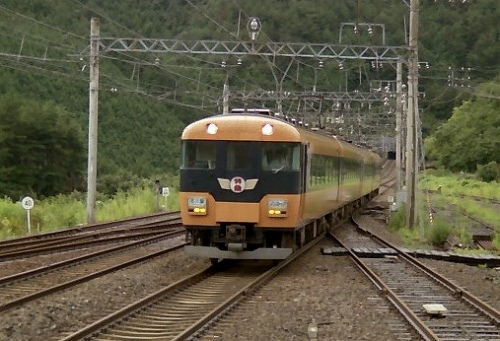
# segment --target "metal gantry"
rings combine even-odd
[[[272,62],[276,57],[301,58],[313,58],[324,61],[335,60],[341,65],[345,60],[369,60],[378,63],[402,63],[415,56],[415,46],[376,46],[309,43],[277,42],[262,42],[257,40],[261,22],[256,18],[251,18],[248,26],[250,41],[185,40],[173,39],[100,37],[94,33],[91,34],[91,46],[84,50],[81,55],[89,54],[93,61],[90,65],[92,74],[97,74],[99,55],[113,52],[156,53],[172,53],[194,55],[219,55],[241,57],[254,55],[265,59],[270,65],[274,65],[273,74],[277,83],[276,91],[250,92],[230,91],[224,87],[224,102],[229,98],[241,98],[243,102],[252,100],[261,101],[275,100],[281,110],[283,100],[292,99],[300,101],[305,114],[307,108],[324,116],[324,123],[341,124],[347,123],[347,127],[338,127],[348,130],[350,135],[364,141],[376,139],[375,134],[382,134],[386,137],[394,137],[396,129],[395,116],[390,110],[360,110],[350,110],[350,102],[368,103],[368,106],[382,100],[377,93],[347,92],[330,92],[318,93],[315,88],[313,93],[293,93],[283,91],[282,86],[283,77],[280,82],[275,71],[276,65]],[[96,128],[89,128],[89,167],[87,215],[89,223],[94,221],[95,191],[96,175],[94,169],[96,156],[97,150],[94,154],[96,141],[90,141],[91,136],[97,137]],[[97,96],[90,96],[90,104],[89,121],[97,121],[97,105],[92,103],[93,99],[97,100]],[[98,32],[99,21],[94,18],[91,22],[91,32]],[[96,79],[92,78],[90,88],[91,95],[98,87]],[[332,102],[323,115],[321,104],[328,101]],[[340,109],[339,105],[344,105],[344,109]],[[383,31],[385,37],[385,26]]]
[[[385,92],[366,92],[354,91],[350,92],[296,91],[284,91],[282,97],[283,105],[293,109],[285,111],[287,116],[295,118],[312,127],[328,128],[338,134],[350,139],[361,142],[368,139],[375,140],[377,134],[382,132],[386,135],[394,135],[396,127],[396,118],[393,108],[394,100],[392,95]],[[229,98],[232,103],[240,103],[245,107],[251,104],[263,107],[268,107],[270,102],[274,102],[276,97],[274,91],[246,91],[238,90],[229,92]],[[388,96],[390,96],[392,106],[387,105]]]
[[[336,103],[356,102],[363,103],[374,103],[383,102],[385,98],[383,93],[354,91],[350,92],[340,92],[318,91],[313,92],[309,91],[283,91],[283,98],[288,99],[313,98],[313,97],[320,98],[324,101],[328,101]],[[263,102],[267,102],[275,100],[275,91],[255,90],[246,91],[242,90],[232,90],[230,93],[230,99],[240,99],[244,101],[248,101],[253,100]]]
[[[350,59],[387,61],[398,61],[408,54],[408,46],[374,46],[307,43],[269,42],[237,41],[194,40],[190,41],[174,39],[132,38],[122,38],[100,37],[99,41],[100,53],[115,52],[171,53],[190,54],[202,54],[242,56],[253,55],[272,57],[313,58],[345,60]]]

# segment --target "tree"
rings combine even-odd
[[[426,142],[428,156],[437,161],[439,165],[452,171],[462,171],[475,172],[480,165],[485,165],[491,162],[500,163],[500,117],[498,113],[500,109],[500,102],[497,98],[500,94],[500,84],[491,82],[483,85],[478,89],[483,97],[476,97],[472,100],[465,102],[459,107],[455,108],[453,115],[446,123],[439,127],[436,131]]]
[[[408,8],[403,1],[372,0],[347,1],[255,0],[226,1],[222,0],[190,2],[182,0],[153,0],[149,1],[119,0],[71,2],[47,0],[3,0],[0,15],[0,38],[3,66],[0,70],[0,94],[14,92],[39,102],[54,101],[76,115],[83,130],[88,128],[89,19],[96,16],[101,18],[101,36],[106,37],[133,37],[223,41],[248,41],[249,37],[246,26],[251,15],[261,19],[262,30],[258,38],[259,43],[285,42],[338,43],[358,45],[381,45],[382,39],[390,46],[406,46]],[[281,78],[290,62],[289,58],[279,57],[263,60],[262,56],[250,54],[241,57],[242,65],[224,69],[219,66],[223,60],[229,65],[236,65],[238,56],[200,55],[169,53],[119,53],[107,51],[100,60],[98,168],[98,189],[101,193],[100,178],[124,180],[129,173],[132,180],[164,173],[178,174],[180,149],[179,137],[185,125],[195,120],[221,111],[221,97],[223,85],[227,76],[231,91],[276,90],[277,85],[271,69]],[[449,68],[471,67],[471,71],[455,77],[471,76],[471,85],[492,80],[499,72],[498,0],[464,1],[446,1],[422,0],[420,8],[419,49],[420,60],[430,62],[430,69],[422,68],[419,73],[419,91],[426,91],[420,103],[424,111],[424,136],[433,133],[437,125],[450,117],[453,108],[471,97],[464,89],[446,85]],[[322,70],[317,70],[319,60],[308,58],[296,58],[282,84],[285,91],[310,91],[315,83],[318,91],[371,91],[372,80],[395,79],[394,69],[385,63],[383,68],[374,68],[370,61],[344,60],[341,71],[338,59],[326,58]],[[371,35],[363,25],[357,34],[349,25],[341,31],[342,23],[383,23],[384,30],[375,26]],[[231,107],[262,105],[261,101],[231,99]],[[283,108],[291,114],[302,115],[302,108],[291,102]],[[333,104],[325,100],[322,109],[328,112]],[[119,183],[104,188],[121,188]],[[275,103],[267,101],[266,106],[273,108]]]
[[[69,192],[82,187],[85,167],[85,149],[83,141],[83,134],[80,126],[72,115],[62,107],[50,102],[39,102],[16,96],[7,95],[0,98],[0,195],[16,199],[23,195],[28,194],[37,197]]]

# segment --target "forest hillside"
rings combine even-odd
[[[250,17],[258,17],[263,25],[258,37],[259,42],[287,42],[403,46],[407,44],[409,16],[408,0],[307,1],[293,0],[258,1],[244,0],[223,1],[165,0],[136,1],[132,0],[34,0],[30,1],[4,0],[0,5],[0,97],[0,158],[0,195],[16,196],[25,193],[48,195],[85,188],[89,100],[89,42],[91,18],[99,18],[101,37],[153,38],[176,39],[183,41],[205,40],[236,41],[248,40],[247,24]],[[288,71],[288,61],[275,59],[273,69],[261,58],[250,56],[241,59],[209,55],[110,52],[100,55],[98,161],[99,191],[112,192],[141,181],[176,173],[179,167],[180,135],[184,126],[198,118],[222,112],[222,87],[228,82],[233,91],[274,90],[281,78],[284,90],[353,91],[372,91],[376,80],[395,80],[394,65],[362,61],[324,61],[319,68],[316,60],[297,60]],[[429,136],[453,115],[453,109],[484,95],[484,89],[498,89],[484,84],[498,84],[500,52],[500,29],[497,22],[500,12],[497,0],[440,1],[421,0],[419,15],[419,90],[421,94],[421,115],[424,137]],[[71,162],[64,164],[52,160],[65,153],[72,156]],[[60,138],[57,143],[50,140],[46,133],[51,130]],[[40,169],[56,169],[64,169],[62,175],[49,170],[40,177]],[[23,162],[18,156],[27,154],[37,156]],[[498,92],[485,92],[498,103]],[[37,141],[34,145],[26,144],[28,140]],[[54,144],[60,149],[45,147]],[[353,32],[354,24],[360,31]]]

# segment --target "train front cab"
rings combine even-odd
[[[298,142],[227,141],[183,140],[180,194],[181,213],[183,224],[190,236],[190,244],[184,248],[188,255],[214,259],[222,258],[239,259],[284,259],[293,252],[295,243],[295,229],[299,220],[302,195],[305,187],[301,167],[305,162],[305,147]],[[286,165],[277,165],[275,159],[286,154]]]

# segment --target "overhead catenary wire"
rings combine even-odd
[[[68,59],[69,60],[51,58],[50,55],[41,57],[24,55],[21,50],[21,53],[16,55],[12,53],[10,54],[4,54],[4,57],[11,58],[13,63],[10,68],[24,71],[20,68],[20,64],[14,64],[20,57],[26,61],[39,63],[38,67],[27,65],[22,65],[23,69],[27,67],[31,70],[37,73],[42,73],[54,77],[63,78],[67,78],[65,72],[75,71],[70,68],[66,68],[59,66],[63,71],[59,72],[43,72],[43,65],[47,66],[51,65],[50,68],[56,68],[58,63],[82,63],[82,60]],[[40,21],[23,14],[10,10],[0,5],[0,10],[38,25],[42,25],[50,30],[54,30],[64,35],[76,37],[83,40],[87,43],[89,39],[79,35],[68,32],[49,24]],[[75,50],[74,46],[66,44],[61,44],[57,41],[46,39],[42,36],[28,34],[28,37],[32,37],[33,43],[43,47],[48,46],[59,49],[67,55],[75,54]],[[129,56],[127,55],[127,59],[133,59],[136,64],[138,62],[146,64],[147,60]],[[177,78],[183,78],[188,79],[190,78],[177,72],[172,73]],[[26,32],[18,32],[18,39],[22,39],[26,36]],[[160,66],[156,66],[157,69],[171,72],[165,68]],[[191,78],[191,81],[199,82],[199,79]],[[169,102],[179,105],[183,103],[175,103],[175,100]],[[210,88],[210,84],[206,84],[206,88]],[[77,76],[76,79],[86,80]],[[112,57],[105,56],[104,59]],[[132,91],[131,86],[128,90]],[[83,64],[83,72],[85,66]],[[213,88],[215,93],[215,87],[211,87]],[[165,91],[169,90],[167,87]],[[119,25],[116,21],[115,24]],[[79,4],[80,2],[75,0]],[[124,91],[126,88],[122,88]]]
[[[33,34],[35,30],[23,32],[22,30],[17,30],[13,38],[20,41],[25,34],[28,40],[30,38],[32,44],[39,44],[41,49],[45,47],[51,50],[57,50],[61,52],[75,53],[75,44],[65,44],[65,40],[50,40],[38,34]],[[65,30],[58,27],[36,19],[8,8],[4,5],[0,5],[0,11],[11,17],[18,17],[31,23],[56,32],[61,35],[75,37],[79,43],[88,43],[88,37]],[[139,34],[127,28],[127,26],[118,22],[99,9],[90,6],[79,0],[73,0],[71,1],[105,19],[114,25],[136,36],[140,36]],[[172,72],[173,66],[168,64],[163,65],[161,62],[157,67],[159,72],[165,72],[170,74],[177,78],[179,77],[195,84],[204,83],[202,77],[201,80],[196,76],[189,77],[186,73]],[[239,37],[227,28],[205,11],[200,6],[192,1],[186,1],[192,6],[202,13],[203,16],[222,31],[235,38]],[[186,57],[198,62],[214,66],[213,70],[216,70],[219,64],[211,60],[199,58],[186,54]],[[243,81],[256,87],[262,89],[262,86],[257,84],[251,79],[244,79],[236,72],[232,71],[231,77]],[[123,54],[124,58],[117,57],[117,60],[133,60],[137,63],[151,63],[145,58],[140,58]],[[206,83],[201,86],[215,93],[220,92],[220,88],[213,86],[213,84]],[[293,79],[293,75],[286,75],[287,80],[290,79],[303,88],[307,88],[300,79]],[[247,18],[249,17],[248,13],[242,8],[236,0],[232,0],[238,10]],[[282,74],[286,71],[282,69],[271,59],[267,59],[267,61]],[[268,40],[271,40],[264,27],[261,31],[260,36]],[[199,66],[199,70],[211,70],[209,67]],[[474,90],[466,89],[458,89],[463,92],[471,92]],[[50,59],[59,59],[57,58],[50,58],[50,53],[47,59],[48,64]],[[1,30],[2,24],[0,24],[0,34],[4,34]],[[110,56],[105,56],[102,58],[113,58]],[[488,68],[484,68],[483,72],[487,72]],[[14,29],[19,26],[11,25]],[[297,59],[297,63],[304,63]],[[352,69],[349,65],[346,69]],[[366,74],[366,66],[363,66]],[[307,66],[313,69],[313,66]]]
[[[102,12],[95,9],[85,4],[83,4],[78,0],[73,0],[74,2],[79,4],[89,10],[121,28],[126,31],[138,37],[142,37],[142,35],[122,25],[108,16]],[[220,67],[220,63],[218,63],[190,55],[185,55],[187,58],[203,64],[211,65]],[[208,19],[212,22],[225,31],[231,33],[220,24],[215,20],[206,14],[205,12],[201,11],[207,19]],[[167,72],[172,73],[175,77],[180,76],[179,74],[171,71],[165,67],[169,65],[164,65],[161,63],[157,65],[159,70],[163,70]],[[220,91],[220,89],[210,84],[206,83],[203,84],[205,88],[212,89],[216,91]],[[134,57],[134,59],[138,61],[141,60],[142,62],[147,63],[147,61]],[[199,79],[192,78],[192,82],[199,82]],[[199,10],[197,6],[190,2],[190,4]],[[182,76],[182,78],[188,79],[190,77]],[[159,58],[158,55],[154,54],[154,58],[155,57]],[[131,55],[123,54],[129,57],[129,59]]]
[[[237,35],[227,29],[222,25],[212,18],[205,12],[195,5],[189,0],[184,0],[191,5],[198,11],[200,12],[218,27],[223,29],[227,33],[238,41],[242,42],[245,41]],[[287,78],[295,82],[294,78],[287,74],[288,70],[284,70],[277,65],[275,61],[270,58],[264,57],[266,56],[258,55],[263,59],[270,65],[277,70]],[[240,12],[244,14],[248,21],[251,17],[246,11],[242,9],[240,5],[234,0],[233,0],[233,4],[237,7]],[[264,35],[268,41],[273,41],[271,37],[270,37],[263,28],[258,35]],[[305,85],[299,83],[302,88],[305,89]],[[277,78],[277,75],[273,75]],[[274,74],[274,70],[272,69],[272,70]]]

